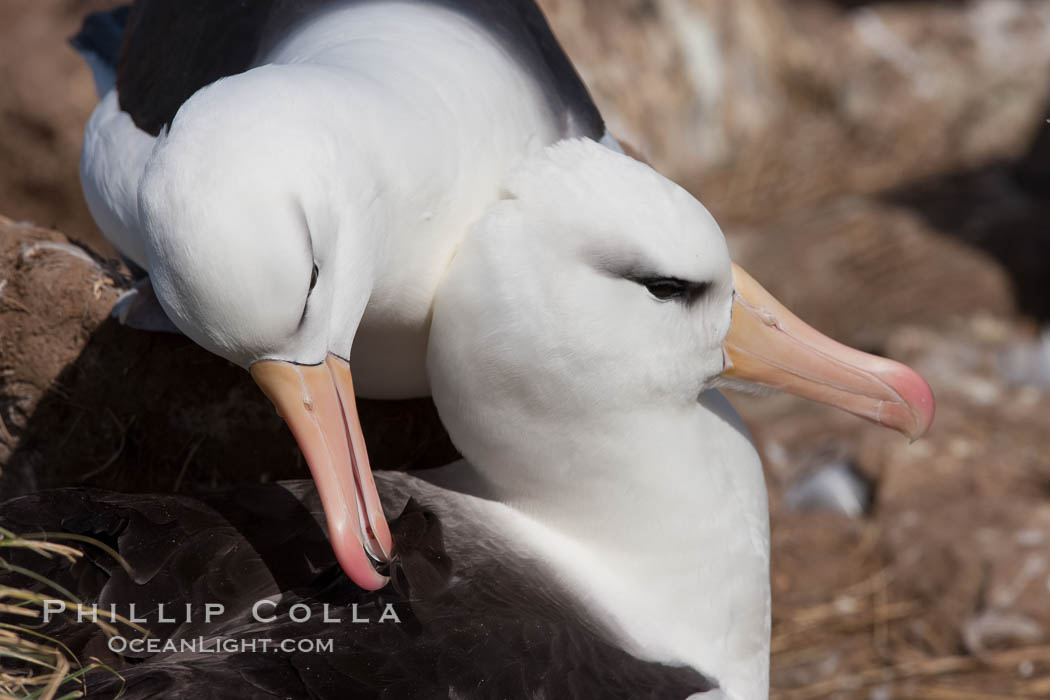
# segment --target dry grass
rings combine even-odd
[[[71,591],[31,570],[12,564],[7,557],[0,556],[0,569],[37,584],[45,593],[27,588],[0,586],[0,673],[0,699],[30,699],[51,700],[83,697],[87,691],[87,676],[91,671],[105,670],[119,677],[119,673],[94,657],[84,663],[63,643],[39,631],[44,600],[62,600],[70,611],[82,602]],[[104,544],[90,538],[64,533],[45,533],[21,536],[0,527],[0,549],[28,551],[47,559],[61,558],[72,564],[84,555],[82,550],[63,541],[97,547],[113,558],[126,569],[127,565],[120,555]],[[122,617],[100,609],[93,623],[108,637],[118,634],[118,625],[123,625],[145,636],[146,630]]]
[[[938,655],[906,641],[908,624],[922,616],[929,603],[918,600],[895,600],[893,567],[881,568],[860,582],[841,589],[829,604],[782,606],[775,624],[772,640],[773,664],[781,677],[792,668],[815,667],[830,659],[838,659],[839,672],[819,675],[811,681],[789,687],[773,688],[774,700],[815,700],[825,698],[859,698],[890,697],[894,700],[1015,700],[1046,698],[1050,693],[1050,645],[1025,646],[977,654],[966,653]],[[1002,692],[1005,678],[1014,677],[1009,693]],[[1025,675],[1017,672],[1021,667],[1030,669]]]

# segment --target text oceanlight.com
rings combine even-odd
[[[137,654],[176,653],[219,653],[223,654],[244,653],[294,653],[331,653],[334,649],[334,639],[275,639],[265,638],[253,639],[209,638],[199,637],[194,639],[164,640],[153,638],[145,639],[139,638],[129,639],[119,636],[114,636],[107,641],[110,651],[118,654],[133,653]]]

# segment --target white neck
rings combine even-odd
[[[506,525],[547,557],[564,582],[622,637],[620,641],[639,657],[675,664],[687,664],[716,679],[731,698],[767,698],[770,615],[768,505],[759,458],[739,417],[721,394],[710,390],[694,406],[674,411],[641,408],[617,415],[575,416],[571,431],[561,429],[565,418],[552,413],[548,421],[533,415],[508,427],[517,433],[512,445],[475,446],[474,467],[463,463],[427,478],[437,483],[507,504],[521,517]]]

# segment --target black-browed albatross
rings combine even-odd
[[[140,0],[125,14],[94,15],[74,42],[88,57],[103,97],[87,125],[80,167],[85,198],[100,228],[126,259],[149,275],[125,310],[148,326],[169,322],[204,347],[251,371],[293,431],[321,492],[336,553],[349,576],[362,587],[376,589],[386,581],[372,566],[389,558],[392,543],[379,507],[356,410],[355,392],[378,399],[429,395],[424,363],[425,341],[434,291],[468,227],[497,201],[507,171],[563,138],[591,138],[616,149],[595,106],[533,0]]]
[[[69,531],[103,537],[132,562],[130,578],[98,555],[74,573],[83,598],[125,612],[132,601],[153,620],[161,646],[124,672],[130,697],[181,696],[459,698],[680,698],[763,700],[768,697],[770,611],[768,509],[758,454],[739,418],[716,388],[728,382],[756,381],[830,403],[917,438],[933,418],[933,398],[923,379],[901,364],[840,346],[801,322],[730,261],[721,230],[699,202],[647,166],[588,140],[570,140],[550,147],[505,179],[505,197],[470,228],[436,293],[426,362],[440,415],[465,459],[437,470],[375,475],[399,544],[390,566],[393,582],[378,592],[365,592],[338,574],[314,515],[322,499],[306,484],[251,488],[221,498],[133,497],[86,491],[59,491],[5,504],[7,528]],[[235,640],[219,655],[179,645],[200,638]],[[168,617],[192,606],[186,622],[158,623],[161,602]],[[630,196],[643,195],[652,205],[642,218],[632,211]],[[204,622],[201,610],[209,603],[224,604],[224,616]],[[286,640],[293,645],[259,652],[259,640]],[[323,639],[337,640],[333,649],[300,648]]]
[[[429,594],[463,596],[482,608],[528,592],[577,615],[557,618],[578,633],[666,671],[663,679],[733,698],[764,698],[768,692],[768,521],[758,457],[737,416],[714,388],[728,381],[754,381],[834,404],[916,437],[932,420],[932,395],[908,368],[836,345],[797,320],[741,270],[731,268],[718,226],[696,200],[651,169],[614,151],[614,141],[544,136],[575,127],[571,109],[552,110],[550,92],[483,21],[482,4],[379,2],[333,4],[302,19],[281,41],[256,45],[269,62],[193,93],[154,140],[109,93],[91,121],[83,164],[86,182],[111,183],[138,207],[127,230],[141,236],[146,266],[166,314],[197,342],[250,369],[292,426],[314,473],[336,557],[355,582],[368,589],[387,583],[363,555],[384,559],[391,546],[362,450],[345,353],[353,339],[355,372],[378,392],[430,389],[454,441],[468,459],[425,476],[380,475],[388,515],[397,515],[410,495],[444,526],[448,562]],[[605,672],[596,658],[532,627],[526,606],[503,605],[519,625],[499,662],[506,665],[529,648],[558,648],[588,668]],[[205,679],[214,662],[161,655],[130,673],[146,679],[175,669],[186,682]],[[105,138],[139,145],[140,178],[106,179]],[[400,628],[395,665],[447,633],[441,613],[427,626]],[[374,669],[377,656],[358,647],[342,670],[392,688]],[[445,697],[495,697],[470,674],[438,688]],[[461,632],[483,646],[488,617],[480,612]],[[539,17],[532,4],[506,3],[498,16]],[[171,7],[152,1],[130,14],[132,33],[149,7]],[[292,592],[319,601],[318,580]],[[420,593],[403,602],[422,611],[430,599]],[[149,597],[154,570],[135,577]],[[409,537],[398,550],[402,561],[414,557]],[[266,594],[290,593],[276,578]],[[91,526],[89,513],[63,518]],[[253,537],[246,524],[238,548]],[[236,590],[236,575],[218,577]],[[521,687],[547,682],[541,673]],[[585,684],[575,696],[595,697]]]

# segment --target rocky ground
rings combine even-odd
[[[1050,305],[1050,2],[1017,0],[950,2],[783,0],[545,0],[541,2],[617,133],[698,195],[724,225],[734,257],[803,318],[843,341],[908,362],[931,382],[939,403],[931,435],[914,444],[842,414],[784,396],[733,396],[765,456],[773,516],[774,686],[777,698],[1050,698],[1050,335],[1040,336]],[[127,278],[92,224],[79,197],[75,171],[80,132],[94,101],[90,74],[63,42],[86,10],[111,4],[101,0],[11,0],[0,7],[0,210],[0,277],[0,492],[5,496],[51,486],[83,483],[128,490],[178,491],[242,481],[307,475],[289,435],[245,374],[178,337],[130,332],[106,317]],[[383,467],[428,466],[453,455],[426,402],[369,405],[363,412],[370,443]]]

